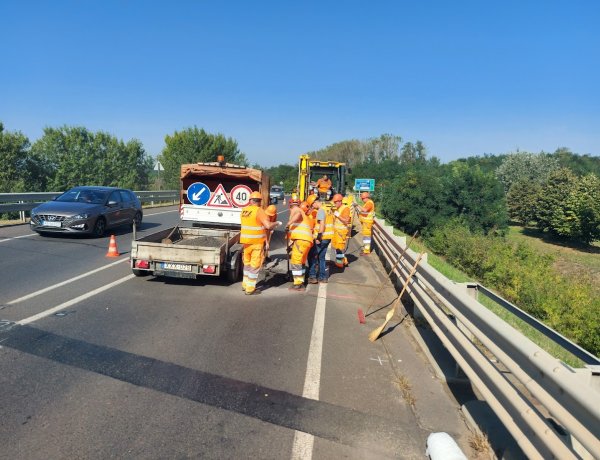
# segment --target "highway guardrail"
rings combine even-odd
[[[477,389],[529,458],[600,458],[600,360],[529,316],[530,324],[537,324],[539,330],[545,330],[547,336],[566,347],[586,364],[581,368],[573,368],[554,357],[504,321],[470,295],[466,285],[449,280],[423,260],[409,285],[408,294],[415,307],[415,315],[422,315],[473,385]],[[389,269],[394,265],[406,243],[406,238],[393,235],[393,228],[380,219],[376,219],[373,228],[373,238],[376,252]],[[400,282],[406,279],[419,254],[407,248],[405,258],[394,271]],[[495,297],[497,301],[502,299],[483,286],[477,285],[484,295]],[[504,308],[517,307],[505,301]]]
[[[29,193],[0,193],[0,214],[11,212],[21,212],[21,221],[25,221],[25,213],[42,203],[51,200],[64,192],[31,192]],[[165,190],[163,191],[134,191],[142,203],[149,203],[152,205],[159,203],[173,202],[173,204],[179,202],[179,190]]]

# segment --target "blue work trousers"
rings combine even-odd
[[[308,258],[309,266],[309,272],[308,274],[309,278],[317,278],[317,269],[318,271],[318,280],[327,280],[328,276],[326,264],[326,256],[329,246],[331,240],[322,240],[318,245],[316,239],[310,250]]]

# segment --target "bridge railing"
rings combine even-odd
[[[529,458],[579,458],[589,456],[600,459],[600,391],[598,387],[599,359],[530,317],[530,322],[573,353],[586,363],[584,368],[575,369],[555,358],[493,313],[469,294],[467,285],[450,281],[422,259],[407,291],[415,307],[415,314],[423,317],[463,371]],[[393,228],[377,218],[372,230],[377,254],[390,269],[395,264],[406,243],[406,238],[393,235]],[[418,255],[408,248],[403,260],[394,271],[399,281],[405,280]],[[504,300],[482,286],[475,285],[484,295],[496,297],[495,301]],[[518,308],[504,301],[504,308]]]
[[[25,212],[29,211],[40,204],[50,200],[64,192],[31,192],[29,193],[0,193],[0,214],[10,212],[20,212],[21,220],[25,221]],[[170,202],[177,203],[179,200],[179,191],[175,190],[164,190],[162,191],[134,191],[142,203],[153,205],[159,203],[166,203]]]

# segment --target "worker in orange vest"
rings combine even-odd
[[[369,192],[364,191],[360,196],[363,202],[362,206],[355,203],[355,206],[359,214],[359,220],[362,224],[363,246],[363,251],[360,255],[369,255],[371,251],[372,230],[375,214],[375,207],[374,203],[370,198]]]
[[[316,185],[319,195],[322,199],[328,200],[329,198],[330,192],[332,188],[332,183],[328,176],[326,174],[322,176],[324,177],[318,179]]]
[[[304,282],[305,272],[305,265],[307,261],[308,254],[313,242],[313,221],[300,206],[300,202],[297,200],[290,200],[290,216],[286,228],[288,232],[288,241],[291,247],[291,254],[290,258],[291,270],[293,278],[293,285],[288,289],[292,291],[300,292],[305,290]]]
[[[243,208],[241,214],[241,223],[240,242],[243,246],[243,277],[242,288],[248,296],[260,292],[256,290],[256,285],[261,267],[264,260],[264,256],[265,244],[267,240],[267,232],[282,224],[279,221],[271,222],[265,212],[260,206],[262,201],[262,194],[256,191],[251,193],[250,198],[249,205]]]
[[[349,225],[351,221],[350,207],[342,203],[343,197],[341,194],[334,195],[332,200],[335,208],[334,217],[334,236],[332,241],[332,245],[336,253],[335,267],[343,269],[348,263],[345,253],[349,231]]]

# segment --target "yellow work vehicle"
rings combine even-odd
[[[346,172],[348,172],[346,164],[341,162],[311,159],[310,155],[301,155],[299,159],[298,184],[297,191],[298,197],[301,201],[305,201],[310,194],[319,194],[317,187],[317,181],[326,174],[332,183],[331,191],[326,196],[322,196],[322,201],[325,207],[330,209],[334,206],[330,201],[334,194],[339,193],[344,196],[343,203],[351,207],[353,200],[353,194],[347,194]]]

